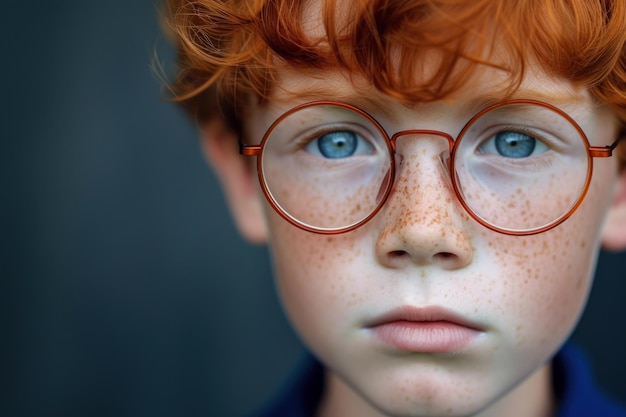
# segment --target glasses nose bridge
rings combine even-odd
[[[397,150],[397,141],[400,137],[412,135],[421,136],[433,136],[442,138],[447,140],[448,146],[448,152],[452,153],[455,144],[455,140],[450,134],[440,131],[435,130],[415,129],[405,130],[397,132],[390,138],[390,143],[393,150],[395,153]]]
[[[435,130],[423,129],[411,129],[397,132],[390,138],[390,144],[394,154],[402,159],[402,156],[397,154],[397,140],[402,137],[411,135],[426,136],[433,136],[445,139],[448,145],[448,149],[438,154],[439,159],[442,165],[443,170],[450,181],[450,156],[452,155],[456,141],[451,135],[445,132]]]
[[[437,155],[445,180],[451,188],[454,188],[450,170],[451,168],[451,158],[456,142],[454,138],[448,133],[440,131],[427,129],[411,129],[397,132],[389,139],[391,147],[395,156],[396,163],[402,163],[404,156],[397,152],[397,140],[402,137],[407,136],[430,136],[444,139],[447,141],[448,147]]]

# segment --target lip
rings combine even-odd
[[[400,351],[427,353],[446,353],[459,351],[469,346],[485,330],[477,324],[450,310],[436,306],[421,307],[406,306],[389,311],[367,323],[366,328],[370,330],[373,337],[384,345]]]

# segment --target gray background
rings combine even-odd
[[[1,78],[0,123],[1,246],[3,287],[1,291],[3,365],[0,416],[238,416],[257,406],[275,390],[299,356],[302,349],[284,320],[272,289],[266,249],[245,244],[233,229],[214,177],[200,156],[194,129],[174,106],[166,102],[149,64],[156,48],[164,59],[171,55],[158,30],[155,2],[147,0],[27,2],[3,0],[0,15]],[[593,360],[596,374],[607,390],[626,402],[624,337],[626,306],[626,254],[603,254],[590,304],[575,336]]]

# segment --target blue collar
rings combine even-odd
[[[580,350],[571,344],[566,344],[556,356],[553,362],[553,386],[559,402],[557,417],[626,417],[626,410],[600,391],[593,379],[588,362]]]

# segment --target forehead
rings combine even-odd
[[[450,96],[439,101],[448,105],[452,105],[468,111],[476,111],[506,99],[522,98],[543,101],[559,106],[565,107],[577,105],[594,105],[593,100],[587,89],[576,86],[565,78],[551,76],[538,67],[531,67],[515,89],[510,89],[511,75],[504,71],[486,66],[475,69],[467,82]],[[418,109],[430,103],[426,101],[407,102],[378,89],[360,74],[353,74],[338,70],[312,74],[292,68],[284,68],[277,72],[277,84],[270,101],[281,107],[317,100],[330,100],[348,103],[366,110],[374,108],[380,110],[400,105],[410,109]]]

